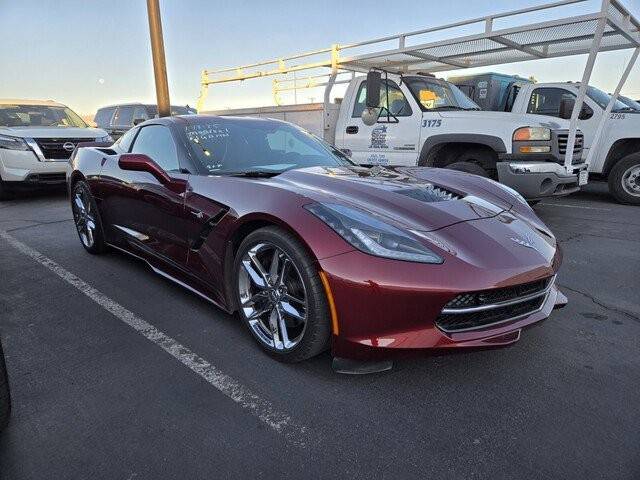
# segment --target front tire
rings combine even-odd
[[[317,355],[328,348],[330,336],[330,314],[323,286],[315,261],[295,236],[277,227],[266,227],[250,233],[239,246],[234,260],[234,291],[240,316],[261,348],[277,360],[290,363],[302,361]]]
[[[609,190],[616,200],[622,203],[627,204],[640,205],[640,153],[635,153],[625,157],[618,161],[612,169],[608,176],[608,182]]]
[[[99,254],[106,251],[106,245],[100,215],[96,203],[86,182],[81,180],[76,183],[73,187],[71,197],[71,205],[77,232],[81,242],[86,251],[92,254]]]

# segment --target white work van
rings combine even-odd
[[[252,116],[277,118],[294,123],[335,145],[357,163],[365,165],[403,166],[414,165],[454,169],[489,177],[515,189],[531,202],[545,197],[566,195],[579,190],[580,184],[586,182],[586,166],[582,158],[582,134],[578,133],[572,164],[568,169],[564,165],[566,141],[568,136],[569,121],[540,115],[490,112],[484,112],[455,86],[447,82],[428,75],[388,75],[376,82],[379,89],[379,107],[375,108],[376,118],[366,123],[363,115],[367,110],[367,76],[355,77],[350,81],[343,100],[326,107],[322,104],[298,105],[203,112],[218,115]]]

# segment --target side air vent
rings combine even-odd
[[[228,212],[228,208],[227,206],[215,215],[205,222],[201,230],[196,238],[193,242],[191,246],[191,250],[195,251],[199,250],[202,246],[211,232]]]

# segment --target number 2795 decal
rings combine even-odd
[[[436,127],[440,127],[442,123],[442,119],[434,119],[432,120],[423,120],[422,122],[422,126],[423,128]]]

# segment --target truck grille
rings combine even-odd
[[[445,332],[455,332],[479,329],[528,315],[540,309],[553,282],[554,276],[539,281],[503,288],[460,294],[446,304],[442,312],[436,320],[436,325]]]
[[[65,160],[69,159],[76,145],[81,142],[87,142],[96,141],[92,138],[33,138],[42,152],[45,159],[58,160]],[[69,150],[64,148],[64,144],[72,144],[74,147]]]
[[[584,139],[583,134],[577,132],[573,152],[574,156],[572,160],[572,164],[578,164],[582,162],[582,154],[584,143]],[[558,136],[558,153],[564,156],[567,151],[568,137],[569,137],[568,133],[559,133]],[[564,161],[564,158],[561,159]]]

